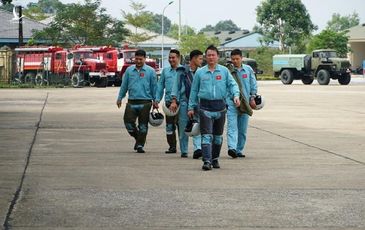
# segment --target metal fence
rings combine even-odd
[[[15,60],[16,62],[15,55],[10,48],[6,47],[2,47],[1,49],[0,47],[0,83],[10,83],[13,75],[14,73],[14,68],[16,67]]]

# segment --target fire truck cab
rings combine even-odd
[[[135,53],[137,49],[131,49],[126,48],[119,50],[117,63],[116,67],[117,71],[117,76],[116,80],[118,83],[114,85],[120,85],[122,78],[123,75],[127,68],[132,65],[136,63],[134,61],[135,57]],[[152,67],[157,73],[158,69],[158,66],[155,60],[147,57],[146,58],[145,64],[146,64]]]
[[[76,47],[71,50],[67,57],[68,58],[67,62],[67,67],[71,74],[71,82],[72,86],[77,87],[81,87],[87,84],[92,86],[103,87],[107,87],[107,72],[106,63],[102,60],[96,58],[93,51],[89,48],[85,47]]]
[[[123,49],[113,48],[115,47],[102,46],[104,47],[88,47],[92,51],[96,59],[101,60],[106,63],[106,73],[108,81],[108,85],[110,86],[114,84],[114,86],[121,86],[122,77],[127,67],[134,64],[134,58],[136,49],[130,49],[126,47]],[[156,71],[157,67],[156,62],[152,59],[146,58],[146,64],[152,66]]]

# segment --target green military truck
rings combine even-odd
[[[273,69],[275,77],[280,77],[283,84],[291,84],[295,80],[301,80],[305,84],[312,84],[315,77],[320,85],[328,85],[331,79],[337,79],[341,85],[345,85],[349,84],[351,80],[350,69],[350,62],[346,59],[337,57],[336,51],[331,49],[322,49],[320,50],[314,50],[311,55],[302,54],[274,55],[273,58]]]

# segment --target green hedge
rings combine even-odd
[[[262,70],[264,71],[263,75],[268,76],[273,76],[272,57],[276,54],[280,54],[281,52],[280,50],[276,49],[275,49],[264,47],[260,48],[255,49],[257,50],[251,51],[249,53],[249,58],[255,59],[258,65],[258,69]]]

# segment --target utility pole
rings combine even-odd
[[[23,43],[23,25],[22,21],[23,23],[22,14],[22,6],[18,6],[17,9],[18,7],[19,21],[19,33],[18,37],[19,47],[21,47]]]

